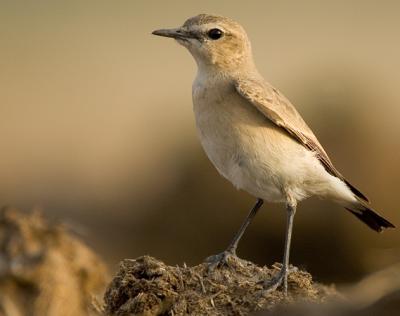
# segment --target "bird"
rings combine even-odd
[[[191,53],[197,65],[197,73],[192,86],[192,97],[197,133],[201,144],[209,159],[221,175],[227,179],[238,189],[246,191],[256,198],[256,202],[226,250],[220,254],[209,257],[207,261],[213,268],[227,263],[229,256],[235,256],[239,241],[247,228],[265,201],[284,204],[287,211],[287,218],[282,267],[277,275],[270,280],[265,280],[264,285],[266,290],[272,291],[282,286],[286,296],[288,291],[289,257],[294,217],[299,202],[314,196],[335,202],[343,207],[372,229],[378,232],[395,226],[371,208],[368,198],[347,180],[335,167],[317,138],[293,105],[283,94],[264,79],[256,68],[249,39],[244,29],[238,22],[223,16],[207,14],[200,14],[186,20],[182,26],[175,28],[154,30],[152,34],[174,39]]]

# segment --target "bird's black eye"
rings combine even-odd
[[[223,36],[223,31],[217,28],[212,28],[214,29],[209,30],[207,34],[209,38],[213,40],[217,40]]]

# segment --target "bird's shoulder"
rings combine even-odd
[[[294,129],[306,135],[318,143],[318,140],[310,128],[305,122],[299,113],[289,100],[277,89],[264,79],[259,76],[249,76],[247,77],[239,77],[233,79],[233,84],[237,92],[270,119],[274,120],[274,123],[283,127]]]

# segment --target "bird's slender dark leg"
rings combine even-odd
[[[236,256],[236,252],[238,244],[246,229],[253,219],[262,205],[263,205],[263,200],[259,198],[249,213],[231,242],[225,251],[219,254],[208,257],[206,260],[210,265],[209,269],[213,269],[217,266],[227,264],[227,257],[232,256]]]
[[[266,290],[269,292],[274,290],[283,283],[284,294],[287,295],[288,286],[287,282],[289,270],[289,261],[292,233],[294,216],[296,211],[296,203],[287,203],[287,220],[286,235],[284,253],[283,258],[283,262],[281,270],[277,277],[276,277],[271,280],[267,280],[265,283]]]
[[[263,200],[261,199],[257,199],[257,201],[247,216],[245,220],[242,224],[240,228],[237,232],[227,249],[230,252],[236,255],[236,251],[238,246],[238,244],[249,224],[250,224],[260,208],[263,204]]]

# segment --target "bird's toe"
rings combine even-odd
[[[227,250],[223,252],[215,255],[210,256],[205,259],[205,263],[209,264],[208,265],[208,270],[209,272],[213,272],[216,268],[225,267],[223,266],[228,267],[230,266],[230,260],[233,258],[237,258],[236,252]]]

